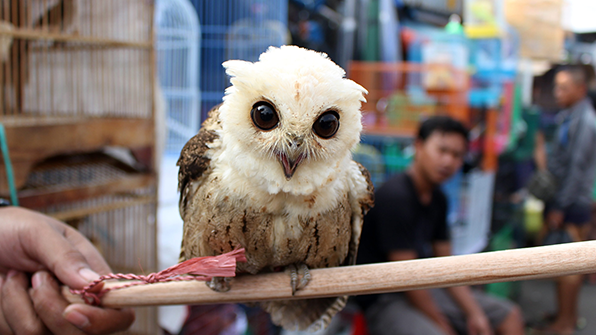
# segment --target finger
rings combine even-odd
[[[483,335],[492,335],[493,333],[489,323],[487,321],[482,325],[481,332],[479,332]]]
[[[2,288],[2,310],[6,321],[13,333],[18,334],[46,334],[47,330],[37,316],[34,309],[31,301],[27,292],[29,285],[28,279],[24,273],[15,271],[10,271],[7,276]]]
[[[24,250],[34,259],[38,260],[46,269],[55,274],[58,279],[63,283],[72,288],[80,289],[90,282],[98,278],[100,276],[91,269],[85,257],[66,239],[64,235],[55,229],[50,224],[41,225],[36,229],[29,229],[21,232],[21,243]],[[42,216],[40,219],[46,221],[46,218]]]
[[[6,320],[4,316],[3,310],[1,304],[0,306],[0,334],[13,335],[13,333]],[[4,276],[0,276],[0,303],[2,300],[2,287],[5,281],[5,277]]]
[[[130,308],[126,308],[120,310],[96,307],[88,305],[78,304],[73,304],[68,306],[64,312],[64,317],[88,334],[92,334],[96,335],[103,334],[110,334],[116,332],[123,331],[127,329],[131,326],[135,319],[134,311]]]
[[[64,318],[62,314],[69,304],[61,295],[59,286],[55,279],[46,271],[39,271],[32,276],[32,288],[29,293],[35,310],[38,316],[52,334],[77,335],[83,335],[84,333]]]
[[[87,261],[91,268],[91,269],[100,274],[106,274],[112,272],[111,269],[101,254],[90,241],[75,229],[65,224],[62,224],[64,228],[64,236],[76,249],[80,251]]]

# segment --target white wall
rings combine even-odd
[[[596,32],[596,0],[566,0],[566,4],[563,13],[563,24],[565,28],[577,33]]]

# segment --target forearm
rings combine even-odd
[[[478,313],[482,313],[482,310],[474,298],[472,294],[471,289],[467,286],[459,286],[457,287],[451,287],[447,289],[449,293],[464,313],[468,316]]]
[[[544,146],[541,147],[534,150],[534,159],[536,167],[539,170],[547,170],[547,157],[546,150]]]
[[[438,324],[445,322],[445,317],[436,304],[429,290],[416,290],[414,291],[409,291],[405,292],[406,296],[412,305],[414,307],[420,311]]]
[[[547,170],[547,158],[545,142],[543,134],[539,132],[536,136],[535,143],[535,147],[533,155],[535,164],[538,170]]]

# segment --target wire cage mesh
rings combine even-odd
[[[152,21],[153,5],[151,1],[85,0],[5,0],[0,3],[0,92],[0,117],[8,122],[7,117],[67,116],[72,117],[152,117],[152,84],[151,75]]]
[[[167,131],[166,152],[178,154],[186,142],[197,133],[200,125],[200,112],[199,108],[200,96],[198,83],[199,79],[199,63],[200,29],[197,13],[187,0],[157,0],[155,16],[157,60],[159,82],[167,104]]]
[[[137,168],[104,153],[91,153],[51,158],[35,166],[29,176],[21,194],[23,205],[37,210],[67,223],[76,228],[91,241],[100,252],[115,273],[135,273],[146,274],[157,271],[156,214],[156,187],[153,179],[147,177]],[[124,334],[159,334],[157,322],[157,307],[136,309],[136,323]],[[123,185],[118,189],[112,186],[118,184]]]
[[[76,227],[95,243],[115,272],[156,272],[156,181],[153,159],[155,155],[154,94],[155,84],[153,29],[154,0],[2,0],[0,4],[0,122],[6,127],[6,136],[21,206],[38,210]],[[158,334],[156,308],[145,308],[138,311],[137,320],[129,334]],[[121,146],[129,158],[128,163],[105,153],[107,146]],[[0,194],[5,195],[7,175],[4,163],[0,163]]]
[[[240,59],[250,61],[256,61],[259,55],[270,46],[280,46],[288,41],[287,27],[288,5],[288,0],[232,0],[228,1],[212,0],[191,0],[198,13],[201,26],[202,39],[201,44],[200,84],[201,90],[201,118],[205,119],[209,110],[214,106],[221,103],[225,88],[230,84],[221,65],[227,59]]]
[[[22,187],[32,166],[46,158],[58,154],[96,150],[107,145],[119,145],[130,148],[154,145],[154,86],[153,14],[154,4],[152,0],[132,0],[128,1],[110,0],[97,1],[87,0],[0,0],[0,122],[6,127],[7,141],[15,172],[14,179],[18,190]],[[4,163],[0,163],[0,193],[7,193],[6,177]]]

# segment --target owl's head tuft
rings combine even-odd
[[[231,76],[231,86],[227,88],[223,104],[220,109],[222,125],[222,139],[224,147],[224,157],[232,168],[264,187],[271,193],[285,192],[295,194],[309,194],[328,183],[341,173],[351,157],[350,149],[358,143],[362,129],[360,108],[367,90],[345,77],[345,71],[333,62],[324,54],[294,46],[282,46],[281,48],[271,47],[254,63],[236,60],[224,62],[227,74]]]

